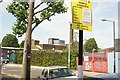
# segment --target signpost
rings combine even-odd
[[[72,3],[72,28],[74,29],[81,30],[92,31],[92,4],[91,0],[73,0]]]
[[[83,61],[83,30],[88,31],[92,31],[92,1],[90,0],[72,0],[72,29],[76,29],[79,30],[79,47],[78,62],[78,76],[80,80],[84,79],[83,78],[83,67],[82,69]]]

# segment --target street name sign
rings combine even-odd
[[[91,31],[92,31],[92,0],[72,0],[72,29],[82,30]]]

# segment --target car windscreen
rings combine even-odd
[[[56,78],[61,77],[74,76],[73,72],[68,68],[60,68],[58,69],[54,69],[50,70],[49,74],[50,78]]]

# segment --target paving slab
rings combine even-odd
[[[86,77],[90,77],[98,75],[106,74],[108,73],[97,72],[85,71],[83,71],[83,75]],[[78,71],[76,70],[72,71],[76,74],[78,74]]]

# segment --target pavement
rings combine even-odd
[[[17,78],[20,78],[21,76],[20,75],[21,73],[20,72],[21,72],[22,65],[21,64],[5,64],[3,65],[3,69],[2,72],[4,74],[8,75],[12,77],[13,76]],[[35,78],[38,77],[39,74],[40,72],[39,70],[42,70],[44,67],[39,67],[39,66],[31,66],[31,69],[32,71],[31,72],[32,73],[31,76],[32,76],[32,78]],[[84,75],[84,77],[92,77],[92,76],[96,76],[97,75],[107,74],[107,73],[100,73],[100,72],[90,72],[90,71],[83,71],[83,75]],[[73,72],[77,74],[78,72],[77,70],[73,70]],[[9,72],[12,71],[13,73]],[[38,74],[35,74],[35,73],[38,73]],[[8,68],[8,69],[5,69]],[[12,68],[14,68],[12,69]],[[13,70],[14,69],[14,70]]]
[[[90,77],[99,75],[106,74],[108,73],[97,72],[85,71],[83,71],[84,78],[85,77]],[[78,74],[78,71],[76,70],[72,71],[77,74]]]

